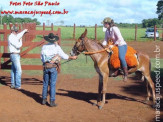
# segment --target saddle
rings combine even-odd
[[[126,57],[125,57],[127,65],[129,66],[127,67],[134,67],[138,65],[138,61],[136,53],[136,50],[129,46],[127,48]],[[112,47],[112,49],[113,53],[111,54],[110,61],[111,66],[116,69],[121,67],[121,65],[118,52],[118,48],[119,47],[116,46]]]

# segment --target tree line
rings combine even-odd
[[[157,18],[153,18],[155,19],[144,19],[142,22],[142,26],[143,28],[150,27],[154,27],[155,24],[157,26],[155,27],[162,28],[163,28],[163,19],[158,20],[160,19]]]
[[[163,19],[160,19],[160,20],[157,18],[154,18],[150,19],[144,19],[143,18],[142,23],[114,23],[119,27],[134,28],[135,26],[136,24],[138,28],[142,28],[153,27],[156,25],[157,28],[163,28]]]
[[[142,23],[131,23],[133,24],[127,23],[117,23],[115,24],[119,27],[124,27],[131,28],[135,27],[136,24],[137,26],[137,27],[141,28],[154,27],[155,24],[158,28],[162,28],[163,26],[163,19],[159,20],[158,18],[154,18],[152,19],[144,19],[143,18]],[[26,23],[35,22],[37,26],[38,25],[42,24],[35,18],[34,19],[28,18],[23,18],[17,17],[15,18],[11,15],[4,15],[6,16],[1,17],[3,16],[0,16],[1,24],[7,23],[5,24],[14,23],[12,24],[19,23]]]
[[[4,24],[4,23],[8,24],[11,23],[15,24],[16,23],[29,23],[34,22],[38,25],[42,24],[35,18],[34,19],[28,18],[23,18],[17,17],[15,18],[11,15],[3,15],[5,16],[0,16],[1,23],[0,24]]]

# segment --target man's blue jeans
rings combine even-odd
[[[12,63],[11,68],[11,86],[15,87],[16,88],[22,87],[21,86],[21,77],[22,71],[20,61],[20,55],[18,54],[11,54],[10,57]]]
[[[122,45],[124,46],[118,46],[119,52],[119,58],[121,62],[122,66],[122,68],[127,67],[127,64],[125,58],[127,50],[127,45]]]
[[[49,81],[50,83],[50,101],[55,101],[56,87],[57,73],[58,75],[56,68],[51,68],[49,69],[44,69],[43,74],[43,86],[42,97],[43,99],[47,99],[47,94]]]

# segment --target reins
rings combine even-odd
[[[104,49],[92,52],[81,52],[86,55],[90,55],[103,52],[105,51],[110,52],[109,49],[110,48],[106,48]]]
[[[59,64],[62,65],[71,61],[73,60],[71,59],[68,60],[61,63]]]

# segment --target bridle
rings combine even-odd
[[[78,41],[76,45],[75,45],[73,50],[78,53],[79,53],[79,54],[85,50],[86,50],[84,43],[84,39],[83,37],[79,43]],[[82,49],[82,51],[79,51],[80,46]]]

